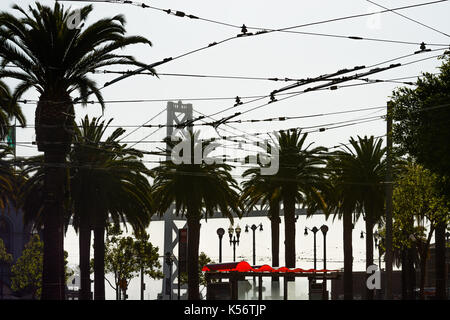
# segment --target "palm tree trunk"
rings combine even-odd
[[[200,225],[199,220],[194,214],[193,218],[188,212],[187,216],[188,236],[188,263],[187,267],[188,279],[188,300],[200,300],[199,289],[199,263],[198,259],[199,255]]]
[[[104,281],[105,273],[105,218],[102,219],[102,215],[98,215],[98,219],[94,227],[94,300],[105,300],[105,279]]]
[[[291,268],[295,268],[296,263],[295,240],[295,190],[287,190],[284,196],[283,201],[284,211],[285,233],[285,261],[286,267]]]
[[[366,230],[366,270],[369,266],[373,265],[373,213],[371,212],[367,212],[365,224]],[[366,285],[366,299],[369,300],[373,300],[374,294],[374,290],[370,290]]]
[[[91,227],[89,223],[89,218],[85,212],[80,216],[79,239],[79,249],[80,255],[79,259],[80,267],[80,293],[79,300],[91,300],[91,291],[90,268],[90,257],[91,235]]]
[[[343,213],[343,225],[344,259],[344,300],[353,300],[353,275],[352,266],[353,262],[352,249],[352,233],[353,229],[352,216],[351,212]]]
[[[443,300],[447,300],[447,287],[446,260],[446,245],[445,234],[447,226],[445,222],[441,222],[437,224],[435,234],[435,259],[436,281],[436,299]]]
[[[277,202],[275,203],[271,203],[269,208],[270,212],[269,216],[271,221],[271,225],[272,255],[272,267],[279,267],[279,246],[280,226],[279,207],[279,203]],[[272,277],[273,282],[279,281],[279,277]]]
[[[42,300],[65,300],[64,255],[64,247],[63,243],[64,229],[63,219],[64,215],[63,200],[64,202],[64,182],[65,172],[63,167],[54,166],[57,164],[65,164],[65,157],[64,153],[55,153],[45,152],[45,160],[44,197],[44,223],[43,238],[44,246],[43,265],[42,288]]]

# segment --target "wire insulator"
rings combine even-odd
[[[180,11],[175,11],[175,16],[181,17],[185,17],[186,15],[184,12]]]

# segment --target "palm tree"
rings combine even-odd
[[[218,208],[223,216],[229,218],[233,223],[233,211],[240,217],[241,213],[239,202],[238,186],[236,180],[230,175],[231,166],[223,163],[204,161],[209,151],[216,145],[209,141],[198,143],[198,133],[187,133],[183,141],[190,150],[195,150],[185,163],[176,164],[170,160],[166,160],[154,169],[155,178],[152,191],[154,201],[157,212],[162,216],[175,202],[175,212],[186,216],[188,229],[188,299],[193,300],[199,300],[199,281],[198,266],[200,231],[200,222],[203,217],[206,221]],[[194,161],[194,155],[199,150],[204,157],[202,161]],[[175,148],[175,142],[167,140],[170,149]],[[187,158],[187,153],[181,152],[180,154]]]
[[[125,130],[119,127],[104,141],[100,141],[112,120],[107,122],[94,118],[90,121],[86,115],[79,128],[75,128],[74,145],[69,155],[71,167],[71,201],[73,212],[74,227],[79,231],[80,253],[81,299],[89,299],[90,289],[89,269],[90,255],[91,229],[94,228],[94,292],[96,300],[105,300],[104,275],[104,261],[105,247],[104,238],[106,226],[110,218],[115,222],[130,223],[135,231],[142,232],[148,226],[152,212],[151,189],[147,176],[149,172],[140,160],[144,156],[141,152],[119,143],[119,138],[124,134]]]
[[[250,179],[243,183],[243,190],[241,196],[241,201],[244,207],[247,212],[251,211],[256,205],[260,205],[262,208],[268,206],[268,213],[267,215],[271,222],[272,259],[272,266],[279,266],[279,225],[281,221],[279,213],[281,199],[280,188],[273,180],[271,175],[261,175],[261,168],[250,168],[243,173],[243,178],[250,176]],[[273,280],[278,281],[278,278],[272,277]]]
[[[38,150],[44,152],[45,166],[44,195],[45,199],[44,236],[44,258],[42,299],[64,299],[63,220],[64,178],[64,164],[71,144],[73,132],[74,104],[70,95],[77,90],[81,96],[78,100],[85,106],[89,95],[93,93],[104,109],[103,99],[96,83],[86,75],[100,67],[115,65],[133,65],[145,67],[142,63],[137,62],[133,57],[115,54],[114,51],[132,44],[141,43],[151,45],[150,41],[142,37],[135,36],[125,37],[125,18],[121,15],[99,20],[88,26],[83,25],[79,28],[72,28],[68,21],[73,13],[56,2],[53,8],[36,3],[35,9],[30,5],[27,11],[14,4],[13,8],[22,16],[18,18],[7,12],[0,12],[0,56],[3,60],[2,65],[10,64],[19,70],[0,70],[0,78],[11,78],[20,81],[13,93],[14,102],[32,87],[40,94],[35,115],[35,127]],[[94,7],[90,5],[79,10],[81,19],[84,23]]]
[[[10,207],[16,197],[15,182],[15,176],[13,168],[13,164],[10,159],[6,157],[12,155],[12,151],[9,147],[4,145],[0,145],[0,210]]]
[[[14,165],[16,164],[6,158],[9,156],[13,156],[14,154],[13,150],[10,145],[1,144],[0,147],[0,209],[4,209],[12,204],[13,200],[17,200],[17,189],[15,189],[18,176],[14,173]],[[19,120],[22,125],[25,125],[25,121],[20,109],[17,104],[12,102],[12,97],[9,89],[5,82],[0,81],[0,141],[3,141],[10,131],[11,127],[11,121],[14,116]]]
[[[381,147],[382,141],[380,138],[377,142],[372,135],[370,138],[364,137],[365,138],[358,137],[358,140],[351,138],[349,142],[349,146],[343,144],[343,151],[339,151],[331,155],[329,161],[329,169],[331,173],[330,180],[334,188],[334,200],[330,200],[330,204],[339,218],[343,218],[344,232],[344,299],[352,299],[351,288],[351,276],[352,262],[351,231],[353,228],[352,217],[354,212],[356,220],[360,214],[364,215],[366,230],[366,267],[373,265],[373,228],[375,224],[380,218],[383,212],[384,204],[384,190],[383,183],[385,179],[385,163],[383,157],[385,149]],[[368,289],[366,290],[366,299],[373,299],[373,291]]]
[[[296,256],[295,247],[295,206],[297,202],[307,208],[308,214],[312,214],[319,209],[326,211],[327,207],[321,192],[326,186],[323,167],[325,161],[322,155],[326,150],[324,147],[317,147],[310,149],[312,143],[305,147],[306,133],[302,135],[300,129],[286,132],[281,131],[278,137],[277,143],[274,147],[278,148],[279,158],[279,169],[274,178],[280,188],[281,198],[283,202],[285,230],[285,266],[291,268],[295,267]]]
[[[358,136],[358,141],[350,138],[350,144],[353,148],[353,151],[349,146],[345,146],[349,152],[353,154],[355,160],[351,171],[352,175],[351,179],[354,183],[359,185],[357,196],[364,210],[364,215],[366,234],[366,268],[373,264],[373,230],[375,223],[377,223],[383,215],[385,190],[384,184],[386,172],[386,166],[384,158],[386,148],[382,148],[382,139],[376,139],[372,136],[362,138]],[[366,298],[372,301],[374,292],[375,291],[366,289]]]
[[[23,125],[25,125],[25,119],[18,104],[13,102],[10,90],[4,81],[0,81],[0,141],[4,139],[9,132],[9,129],[11,125],[11,121],[14,116]]]
[[[328,158],[327,168],[329,172],[329,185],[330,191],[326,193],[327,204],[329,205],[329,215],[333,214],[333,219],[337,218],[342,219],[343,225],[343,243],[344,265],[343,279],[344,285],[344,300],[353,300],[353,277],[352,232],[354,227],[353,220],[353,212],[362,210],[352,189],[352,184],[347,183],[347,177],[349,169],[349,161],[351,156],[344,152],[335,152]]]

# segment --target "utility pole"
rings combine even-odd
[[[393,242],[392,217],[392,199],[393,189],[392,158],[392,128],[393,124],[392,111],[392,103],[390,100],[387,104],[387,127],[386,166],[387,166],[386,173],[386,242],[385,265],[386,272],[385,297],[386,300],[393,300],[392,289],[392,266],[393,254],[392,250]]]

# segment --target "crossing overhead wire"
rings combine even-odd
[[[316,128],[330,126],[345,123],[358,121],[362,121],[374,119],[379,119],[385,116],[374,116],[372,117],[365,117],[336,122],[328,123],[319,125],[309,126],[297,127],[281,130],[279,131],[287,131],[297,129],[312,129]],[[144,141],[148,136],[138,141],[122,141],[124,139],[121,139],[121,143],[134,143],[133,146],[139,143],[164,143],[164,140],[160,140]],[[231,137],[252,136],[270,133],[271,132],[257,133],[253,133],[242,132],[246,135],[241,135],[221,137],[223,139],[230,139]],[[35,142],[31,141],[17,141],[16,144],[35,144]],[[366,108],[364,109],[360,109],[360,111],[373,110],[373,108]],[[206,139],[204,140],[213,141],[217,139]],[[243,142],[242,140],[238,142]],[[91,146],[94,147],[96,146]]]
[[[348,77],[343,78],[339,80],[331,81],[331,83],[314,87],[308,88],[299,92],[295,93],[289,96],[277,99],[274,97],[274,93],[278,93],[288,89],[292,89],[298,86],[304,85],[304,83],[300,83],[279,89],[274,91],[270,94],[271,100],[267,103],[262,104],[241,112],[238,112],[233,115],[225,118],[217,123],[220,124],[229,121],[230,119],[250,112],[261,108],[267,106],[271,103],[281,101],[292,98],[305,93],[328,87],[335,88],[337,89],[336,84],[343,82],[345,82],[366,76],[375,73],[388,70],[400,66],[400,65],[393,65],[383,68],[372,69],[365,73],[358,75],[358,74]],[[367,67],[362,66],[360,67],[355,67],[347,72],[364,69]],[[315,82],[313,78],[310,82]],[[226,111],[226,109],[221,111],[222,112]],[[212,125],[218,125],[213,123]]]
[[[151,118],[141,125],[139,126],[135,129],[130,132],[120,139],[119,142],[130,135],[138,130],[148,123],[150,122],[163,113],[166,109],[167,108],[163,108],[160,112]]]
[[[101,90],[114,83],[122,80],[130,76],[135,75],[139,73],[138,71],[132,71],[128,72],[122,76],[112,80],[112,81],[105,83],[104,87],[98,88]],[[155,102],[168,101],[172,101],[175,99],[161,99],[145,100],[139,99],[141,100],[126,100],[106,101],[105,103],[132,102]],[[366,67],[367,68],[379,66],[379,65],[391,62],[415,55],[423,51],[418,51],[413,54],[403,55],[403,56],[388,60]],[[230,100],[236,98],[226,97],[216,97],[214,98],[194,98],[180,99],[183,100],[197,101],[202,100]],[[245,97],[243,98],[253,99],[253,100],[240,103],[240,105],[252,103],[266,98],[270,97],[270,95],[266,95],[262,96],[253,96]],[[442,55],[436,55],[434,56],[428,57],[407,63],[403,64],[404,66],[441,56]],[[225,112],[236,107],[236,105],[215,113],[210,116],[216,115],[220,113]],[[439,48],[441,49],[436,49],[424,51],[422,52],[432,52],[437,51],[448,50],[445,48]],[[75,104],[79,104],[82,97],[78,97],[73,100]],[[172,60],[165,59],[166,62],[162,62],[161,64],[173,60],[173,57]],[[386,80],[382,81],[377,82],[391,82],[395,80],[389,81]],[[87,103],[99,103],[94,101],[90,101]],[[21,102],[26,103],[26,100],[21,100]],[[93,94],[91,92],[86,95]],[[404,84],[410,84],[409,82]]]
[[[182,97],[174,98],[152,99],[132,99],[110,100],[104,100],[103,102],[106,104],[118,104],[125,103],[129,104],[134,103],[155,103],[159,102],[182,101],[213,101],[236,100],[237,96],[229,97]],[[381,79],[359,78],[353,80],[365,82],[363,85],[367,83],[394,83],[408,85],[416,85],[412,82],[399,81],[402,80],[422,77],[424,75],[416,75],[418,76],[413,76],[389,79]],[[270,97],[270,95],[253,95],[249,96],[238,96],[240,100],[266,98]],[[31,99],[19,99],[17,102],[25,104],[37,104],[39,100]],[[99,104],[100,102],[96,100],[91,100],[86,102],[89,104]],[[46,100],[41,101],[58,103],[62,101]],[[81,102],[77,102],[73,104],[81,104]],[[336,79],[329,79],[332,80],[338,80]],[[283,95],[289,95],[288,93]]]
[[[425,24],[421,22],[411,18],[394,10],[390,9],[375,2],[370,0],[365,0],[368,2],[374,5],[389,11],[406,19],[413,22],[432,30],[441,34],[445,36],[450,37],[450,35],[437,29]]]
[[[82,1],[84,2],[102,2],[116,4],[127,4],[137,6],[146,9],[150,9],[166,13],[167,14],[183,18],[188,18],[193,20],[197,20],[241,30],[243,36],[254,35],[247,32],[250,30],[257,30],[256,34],[260,34],[273,32],[277,32],[326,37],[338,38],[354,40],[361,40],[382,42],[402,44],[413,45],[420,45],[419,42],[404,41],[400,40],[384,39],[364,37],[352,35],[351,36],[312,32],[305,32],[293,30],[299,28],[309,26],[350,19],[391,12],[397,13],[396,11],[408,9],[423,6],[435,4],[448,1],[449,0],[436,1],[401,7],[390,9],[383,7],[384,10],[375,12],[347,16],[300,25],[276,29],[241,25],[234,24],[198,16],[199,15],[188,14],[180,10],[165,9],[139,2],[123,0],[105,0],[95,1]],[[450,44],[442,44],[426,43],[430,46],[447,46]],[[71,2],[82,2],[77,0],[64,0]]]
[[[440,0],[436,1],[401,7],[369,13],[354,15],[326,20],[288,27],[279,29],[263,30],[253,33],[248,33],[244,25],[241,30],[241,33],[235,36],[229,37],[220,41],[211,43],[207,45],[187,52],[174,57],[170,57],[154,63],[150,64],[145,67],[139,68],[132,72],[121,76],[106,83],[101,87],[95,91],[91,91],[75,99],[75,102],[82,100],[95,92],[103,89],[109,86],[146,70],[166,63],[207,49],[212,47],[238,38],[258,35],[295,29],[308,26],[321,24],[353,18],[367,16],[387,12],[394,10],[400,10],[443,2],[450,1],[448,0]],[[120,2],[108,0],[103,0],[100,2],[109,2],[124,3],[136,5],[136,3],[132,1],[120,1]],[[177,13],[177,10],[174,15],[185,17],[185,13]],[[142,7],[148,6],[144,4],[139,5]]]
[[[320,21],[278,29],[262,30],[255,33],[247,33],[248,29],[242,26],[240,34],[226,38],[217,42],[213,42],[207,45],[186,52],[174,57],[169,57],[137,69],[129,73],[123,75],[105,83],[102,87],[88,92],[72,100],[76,103],[86,98],[90,95],[103,89],[113,84],[140,73],[144,71],[181,58],[193,54],[227,42],[239,38],[253,36],[275,32],[280,32],[284,31],[308,26],[315,25],[359,17],[367,16],[387,12],[394,10],[400,10],[448,1],[450,0],[439,0],[436,1],[401,7],[376,12],[354,15]],[[132,4],[136,5],[136,3],[132,1],[117,1],[108,0],[92,1],[86,1],[89,2],[100,2],[123,3]],[[178,13],[176,10],[175,15],[183,17],[187,15],[183,13]],[[142,7],[150,7],[144,4],[138,4]],[[69,1],[77,2],[78,1],[70,0]]]
[[[358,86],[362,84],[336,86],[336,83],[353,80],[357,80],[354,78],[361,78],[368,74],[375,73],[388,70],[394,68],[420,62],[426,60],[442,56],[441,55],[437,55],[416,60],[401,64],[391,65],[387,67],[381,68],[374,68],[380,65],[398,60],[418,54],[417,52],[413,54],[403,55],[403,56],[391,59],[366,67],[365,66],[359,67],[355,67],[354,69],[358,68],[360,70],[364,69],[373,68],[375,69],[368,70],[370,71],[361,75],[356,75],[345,78],[341,78],[341,80],[330,83],[332,84],[318,86],[301,91],[297,92],[291,92],[292,94],[288,97],[283,98],[279,99],[274,99],[273,92],[280,92],[280,89],[272,92],[269,96],[272,100],[267,103],[262,104],[242,112],[238,112],[233,115],[226,117],[221,120],[221,123],[228,122],[232,117],[240,116],[244,114],[269,105],[274,102],[285,100],[288,98],[294,97],[307,92],[319,90],[328,89],[335,90],[343,87]],[[231,109],[239,106],[244,103],[240,103],[214,113],[216,115],[227,111]],[[292,89],[296,86],[292,85],[287,87],[282,88],[282,90],[286,90],[286,88]],[[434,49],[434,50],[425,51],[427,52],[445,50],[447,49]],[[317,77],[322,80],[324,76]],[[297,86],[303,85],[302,83],[298,83]],[[309,82],[314,82],[314,78]],[[330,88],[325,88],[328,86]]]
[[[292,78],[284,77],[266,77],[244,76],[220,75],[197,74],[177,73],[158,73],[158,76],[167,76],[196,78],[219,79],[242,80],[256,80],[278,82],[296,82],[307,81],[307,78],[301,79]],[[413,76],[394,79],[387,80],[383,79],[356,79],[363,81],[390,82],[395,82],[399,80],[414,78],[422,76],[421,75],[417,76]],[[92,72],[95,74],[125,74],[132,71],[123,71],[101,70],[96,70]],[[152,75],[154,74],[142,72],[141,75]],[[330,78],[322,81],[335,80],[337,79]],[[402,84],[410,84],[404,82]],[[232,97],[227,99],[233,99]],[[137,100],[138,103],[141,100]]]
[[[228,124],[225,124],[225,127],[228,127],[232,129],[233,130],[238,131],[242,133],[248,133],[240,129],[234,127]],[[218,120],[214,118],[196,110],[195,111],[195,112],[200,114],[200,115],[210,119],[214,121],[216,121]],[[222,130],[222,131],[234,134],[236,134],[226,129],[222,128],[219,129]],[[220,136],[218,137],[222,137],[222,136],[216,129],[216,133]],[[202,123],[206,123],[208,122],[202,119],[200,121],[204,122]]]
[[[301,129],[303,133],[311,133],[322,132],[348,126],[352,126],[368,122],[380,120],[385,118],[384,114],[383,116],[378,116],[352,119],[343,121],[311,126],[295,127],[278,130],[278,132],[286,132]],[[272,134],[277,131],[269,131],[271,132],[247,133],[244,135],[229,136],[221,137],[220,139],[230,142],[235,142],[240,144],[238,145],[244,144],[257,145],[258,141],[250,143],[244,140],[235,140],[231,138],[247,138],[262,135]],[[412,113],[422,112],[445,107],[448,107],[450,104],[444,104],[431,107],[424,110],[416,110]],[[141,140],[139,141],[126,141],[123,143],[164,143],[165,141],[160,140],[146,141]],[[228,145],[220,145],[219,148],[240,150],[241,151],[257,152],[254,150],[250,150],[241,148],[234,148]],[[30,147],[32,148],[37,146],[29,146],[26,144],[35,144],[34,142],[20,141],[15,143],[17,146]],[[161,152],[142,152],[147,155],[160,156],[167,156],[167,153]],[[349,143],[326,148],[329,150],[342,147],[343,146],[351,144]],[[200,140],[203,141],[213,141],[218,140],[215,138],[214,138]],[[447,123],[450,119],[443,119],[438,123]],[[98,147],[92,146],[88,146],[101,150],[105,150]],[[312,128],[315,130],[303,131],[305,129],[310,129]],[[387,135],[382,135],[374,138],[379,138]],[[4,144],[7,145],[6,141]]]

